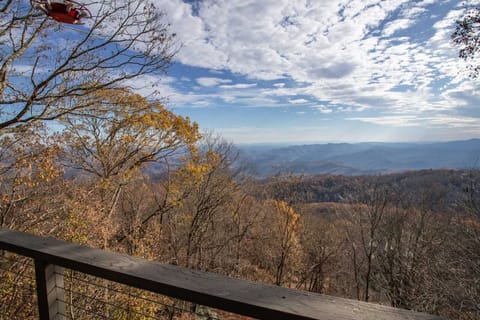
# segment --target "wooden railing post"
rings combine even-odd
[[[63,268],[50,264],[48,264],[40,260],[35,260],[35,272],[36,278],[39,319],[42,320],[65,320],[65,305],[63,272]]]

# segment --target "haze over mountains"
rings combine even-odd
[[[463,141],[440,142],[428,143],[337,143],[285,146],[281,147],[269,145],[247,145],[239,146],[241,159],[251,164],[258,175],[264,176],[282,172],[310,174],[326,174],[349,175],[375,174],[427,169],[466,169],[478,167],[480,156],[480,138]]]

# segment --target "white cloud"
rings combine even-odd
[[[19,64],[13,65],[13,68],[10,70],[13,74],[18,75],[22,75],[22,76],[31,74],[33,70],[33,65]],[[46,73],[48,72],[48,68],[47,66],[43,67],[39,66],[36,66],[35,73],[35,74]]]
[[[404,8],[403,9],[401,12],[401,16],[409,19],[416,18],[418,18],[418,16],[429,11],[423,7],[419,6],[409,6]]]
[[[410,26],[415,22],[409,19],[397,19],[387,24],[383,32],[386,37],[389,37],[393,35],[396,31],[406,29],[410,27]]]
[[[288,101],[292,104],[304,104],[309,102],[308,100],[300,98],[301,99],[292,99]]]
[[[455,21],[463,11],[451,3],[452,8],[444,17],[436,9],[437,0],[427,0],[420,2],[409,0],[380,1],[376,0],[355,1],[339,0],[326,1],[292,0],[240,1],[220,1],[206,0],[197,3],[199,9],[193,14],[191,5],[178,0],[157,0],[158,6],[166,11],[172,23],[172,28],[184,45],[176,59],[184,64],[220,70],[225,69],[254,80],[279,80],[269,89],[242,83],[228,83],[219,78],[200,78],[195,81],[203,86],[217,86],[221,89],[248,90],[249,95],[257,94],[257,98],[275,104],[271,97],[282,96],[294,101],[294,95],[309,95],[313,100],[326,101],[332,105],[348,105],[342,110],[357,110],[373,109],[404,113],[451,109],[465,102],[455,95],[439,95],[435,90],[436,83],[439,79],[455,87],[464,81],[458,71],[462,63],[456,56],[456,51],[449,39]],[[226,101],[256,102],[255,98],[218,93]],[[431,28],[425,28],[425,19],[430,19],[434,15],[439,16]],[[293,84],[286,88],[284,79],[291,79]],[[397,88],[406,87],[410,90],[406,93]],[[327,107],[319,112],[331,112]]]
[[[336,132],[326,125],[315,127],[292,127],[287,130],[279,130],[276,128],[240,127],[230,127],[218,128],[215,130],[228,140],[244,143],[275,142],[315,142],[329,140],[338,140],[343,138],[339,132]]]
[[[315,107],[320,113],[325,114],[329,114],[333,112],[332,108],[329,108],[325,106],[317,106]]]
[[[347,120],[359,121],[377,124],[381,125],[394,126],[402,126],[400,127],[408,126],[417,126],[421,124],[418,122],[418,118],[414,116],[381,116],[377,117],[356,117],[350,118]]]
[[[442,127],[463,128],[467,127],[480,128],[480,119],[478,118],[456,116],[450,116],[447,115],[443,116],[439,116],[433,117],[428,121],[434,125],[437,125]]]
[[[220,85],[219,88],[224,89],[245,89],[252,88],[257,86],[257,84],[251,84],[241,83],[237,83],[239,84],[227,85]]]
[[[398,115],[388,116],[366,117],[352,117],[347,120],[351,120],[371,123],[384,126],[403,127],[442,128],[449,128],[453,129],[458,128],[467,128],[476,130],[480,130],[480,118],[461,116],[454,116],[446,114],[439,114],[432,116],[418,116]]]
[[[207,87],[217,86],[218,85],[224,83],[229,83],[232,81],[228,79],[215,78],[211,77],[201,77],[196,79],[196,82],[202,86]]]
[[[152,98],[168,100],[176,97],[180,94],[174,89],[173,84],[176,80],[175,78],[166,76],[159,77],[154,75],[142,75],[142,76],[127,80],[122,83],[125,86],[131,89],[136,93],[140,94],[148,98]]]

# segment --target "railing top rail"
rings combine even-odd
[[[379,305],[273,286],[228,277],[211,273],[196,271],[176,266],[158,263],[139,258],[92,248],[55,239],[0,228],[0,249],[9,251],[35,259],[141,289],[251,317],[262,319],[315,319],[319,320],[334,319],[341,320],[345,319],[424,320],[443,319],[436,316]]]

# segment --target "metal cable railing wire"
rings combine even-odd
[[[175,304],[179,302],[174,299],[173,303],[169,304],[165,302],[166,298],[167,297],[137,289],[137,291],[146,293],[143,295],[132,293],[133,289],[129,287],[116,284],[112,282],[114,284],[118,287],[124,287],[129,292],[125,292],[113,286],[102,285],[101,282],[106,280],[82,274],[83,278],[81,278],[73,273],[65,277],[65,282],[72,281],[77,281],[89,286],[91,286],[112,292],[119,296],[127,296],[130,298],[164,307],[169,314],[171,312],[186,313],[199,316],[200,317],[205,317],[205,313],[196,312],[181,306]],[[215,320],[221,320],[211,312],[208,316],[208,319]],[[127,308],[110,303],[108,304],[123,309]],[[139,314],[140,312],[129,309],[129,311],[134,313]],[[94,282],[87,280],[87,278],[95,278]],[[190,302],[180,301],[180,303],[187,304]],[[147,315],[153,319],[157,319],[159,318]],[[97,298],[98,302],[103,300]],[[156,297],[159,299],[154,299],[151,297]],[[168,298],[166,299],[170,300],[173,298]],[[143,316],[147,316],[143,312]],[[67,278],[71,278],[68,281]],[[102,302],[109,303],[104,301]]]
[[[128,319],[139,319],[146,320],[151,319],[156,320],[168,318],[168,314],[172,314],[172,310],[165,310],[168,312],[163,316],[156,316],[148,315],[144,313],[133,310],[114,304],[94,298],[83,295],[82,296],[87,299],[93,299],[98,302],[102,302],[106,306],[112,307],[117,310],[121,310],[125,311],[124,316],[128,316]],[[84,312],[88,315],[93,315],[99,317],[103,319],[116,319],[116,317],[110,317],[103,314],[98,311],[90,309],[77,303],[73,304],[67,301],[59,300],[60,302],[65,303],[66,306],[71,308],[80,310]],[[176,314],[181,317],[186,311],[185,309],[175,308],[175,306],[167,306],[167,308],[173,308],[174,313],[173,314],[174,316]],[[196,315],[202,317],[203,315],[198,313],[194,314],[190,312],[192,315]],[[61,314],[68,318],[72,318],[71,315]],[[219,319],[210,317],[207,319]]]
[[[161,301],[152,299],[147,297],[124,292],[112,286],[107,286],[100,284],[98,280],[94,283],[85,279],[82,279],[78,277],[73,277],[70,279],[86,284],[87,286],[91,286],[106,290],[122,295],[128,295],[132,297],[133,298],[138,298],[138,299],[168,307],[172,307],[169,305],[161,302]]]
[[[55,275],[62,277],[64,285],[56,288],[64,290],[65,298],[58,300],[65,304],[66,314],[60,314],[68,319],[140,319],[144,320],[167,319],[197,319],[220,320],[224,314],[229,318],[234,319],[239,316],[203,306],[198,306],[193,303],[134,288],[114,282],[68,269],[60,273],[55,271]],[[35,273],[32,259],[2,251],[0,255],[0,291],[0,305],[10,302],[20,301],[26,297],[32,297],[31,301],[36,300]],[[6,319],[11,316],[0,307],[0,319]],[[2,290],[2,286],[7,278],[10,279],[10,288]],[[31,314],[37,314],[34,309]]]
[[[158,304],[168,308],[173,308],[179,310],[177,311],[191,312],[190,310],[184,309],[173,305],[167,304],[158,300],[153,300],[153,299],[146,296],[142,296],[130,293],[127,293],[133,298],[135,298],[139,299],[156,304]],[[84,283],[88,285],[95,286],[104,289],[114,291],[115,293],[122,294],[126,294],[126,293],[119,290],[113,287],[110,287],[104,286],[98,283],[93,283],[88,281],[84,279],[81,279],[77,277],[73,277],[73,279]]]
[[[95,300],[96,302],[100,302],[105,305],[111,307],[119,309],[145,317],[149,319],[155,319],[155,317],[148,315],[144,313],[129,309],[128,307],[123,306],[119,305],[106,301],[97,298],[91,297],[86,294],[64,288],[60,288],[63,289],[67,292],[73,295],[77,295],[88,300]],[[72,303],[64,301],[60,300],[62,302],[68,305],[72,305],[70,304]],[[75,304],[71,306],[75,307]]]
[[[8,301],[6,299],[8,296],[11,300],[15,300],[19,298],[18,290],[23,290],[28,291],[31,295],[35,295],[35,277],[27,273],[29,267],[33,273],[33,266],[31,262],[26,259],[16,259],[12,257],[0,257],[0,262],[9,263],[8,267],[0,264],[0,274],[2,278],[6,278],[4,274],[8,274],[12,276],[10,290],[0,290],[0,300],[4,306]],[[95,297],[91,297],[86,294],[63,287],[58,287],[69,293],[80,296],[84,299],[90,300],[94,300],[99,303],[117,310],[120,309],[132,315],[137,315],[145,319],[157,319],[154,317],[131,309],[120,305],[101,300]],[[89,285],[111,290],[118,294],[126,294],[118,290],[112,290],[112,288],[92,283],[78,277],[74,280],[81,281]],[[76,303],[73,307],[84,311],[94,316],[108,319],[103,315],[83,307],[78,303]],[[20,279],[29,279],[30,286],[21,285]],[[9,314],[3,313],[5,314],[0,314],[0,319],[2,319]],[[60,301],[68,306],[71,302],[64,301]],[[150,300],[150,302],[159,304],[159,301]],[[142,298],[139,296],[135,296],[135,298]],[[74,300],[78,302],[80,300],[76,299]]]
[[[93,315],[100,318],[108,320],[113,319],[107,316],[102,314],[95,311],[89,310],[87,308],[81,307],[77,305],[74,306],[74,307],[81,310],[85,311],[88,315]],[[66,317],[71,319],[72,318],[71,315],[66,315],[62,313],[60,313],[61,315],[66,316]],[[59,300],[59,301],[67,304],[68,303],[62,300]]]

